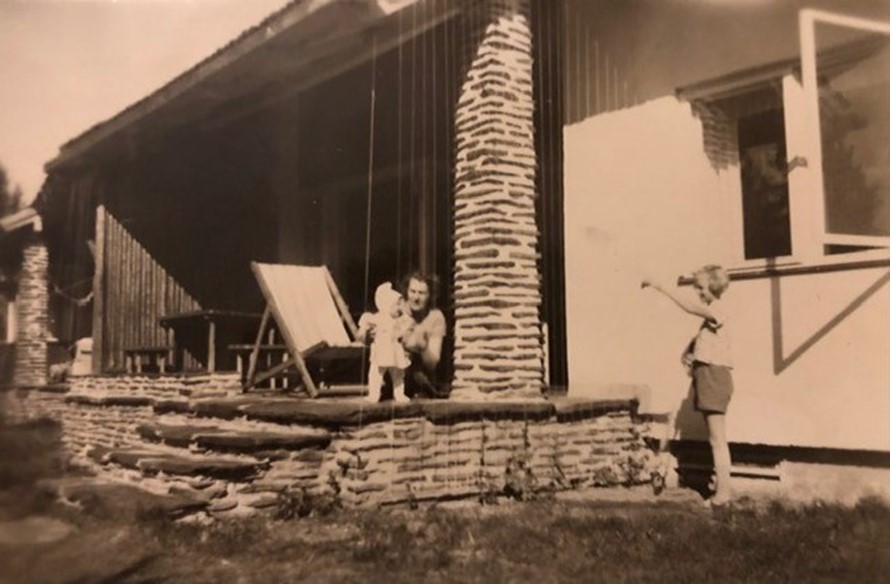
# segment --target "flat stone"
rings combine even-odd
[[[194,489],[202,490],[206,489],[216,484],[216,481],[212,479],[197,479],[189,481],[188,485]]]
[[[290,424],[301,424],[326,427],[359,426],[400,418],[417,417],[422,410],[416,402],[402,403],[388,402],[373,404],[357,400],[351,401],[291,400],[293,401],[259,402],[243,406],[242,410],[248,418]]]
[[[276,494],[285,491],[289,485],[280,483],[279,484],[261,483],[254,482],[243,486],[236,491],[240,494],[274,493]]]
[[[292,451],[283,449],[277,449],[275,450],[263,450],[251,451],[251,454],[258,459],[263,460],[275,461],[286,460],[290,458]]]
[[[187,487],[175,486],[170,487],[168,491],[170,495],[187,497],[196,500],[208,502],[213,499],[223,498],[227,493],[227,488],[221,485],[211,488],[201,490],[197,490]]]
[[[277,495],[271,495],[267,494],[259,497],[246,503],[250,507],[258,509],[272,507],[278,504],[278,500],[279,500]]]
[[[108,396],[94,396],[78,394],[69,394],[64,398],[66,402],[85,405],[102,406],[106,407],[111,406],[140,407],[153,405],[154,401],[151,397],[143,396],[112,395]]]
[[[139,462],[144,459],[158,456],[157,451],[147,450],[140,450],[110,450],[104,458],[106,460],[125,467],[133,469],[140,469]]]
[[[256,402],[257,398],[233,398],[201,399],[190,401],[190,407],[192,412],[201,417],[210,417],[230,420],[238,417],[244,414],[241,410],[242,406]]]
[[[194,437],[198,447],[217,450],[227,450],[241,452],[254,452],[258,450],[281,449],[323,448],[330,444],[331,436],[327,431],[307,429],[304,430],[278,433],[265,431],[233,431],[206,433],[200,433]]]
[[[235,508],[238,504],[237,500],[233,499],[226,499],[224,500],[216,501],[209,505],[207,509],[209,512],[213,512],[215,513],[228,511]]]
[[[146,473],[153,474],[163,472],[167,474],[208,476],[233,480],[242,480],[252,476],[265,465],[257,461],[245,461],[225,459],[180,457],[172,455],[162,456],[153,455],[153,456],[140,458],[137,464],[138,468]]]
[[[85,480],[64,482],[59,489],[59,496],[72,502],[79,503],[84,511],[90,514],[106,518],[133,517],[146,512],[158,512],[171,517],[180,517],[201,510],[206,506],[206,500],[181,494],[171,495],[162,495],[150,492],[133,485]]]
[[[195,440],[196,435],[202,432],[211,432],[217,429],[216,427],[184,425],[144,424],[137,427],[137,432],[145,439],[156,442],[161,442],[175,446],[186,447]]]
[[[566,421],[597,417],[614,412],[630,412],[635,410],[637,402],[632,399],[590,399],[568,398],[552,398],[552,402],[555,409],[557,420],[561,422]]]
[[[158,414],[169,413],[189,413],[193,410],[190,404],[187,400],[177,399],[170,399],[166,400],[158,400],[154,403],[153,408],[154,412]]]
[[[441,400],[423,402],[423,415],[433,423],[453,423],[457,421],[469,419],[484,419],[541,420],[551,418],[554,414],[554,407],[550,402],[543,400],[511,401],[488,401],[472,402]]]

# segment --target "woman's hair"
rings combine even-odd
[[[433,308],[437,306],[438,288],[438,278],[434,275],[428,274],[419,270],[416,270],[411,272],[402,279],[400,289],[403,297],[407,298],[408,287],[411,280],[416,280],[424,283],[427,285],[430,295],[428,303],[428,308]]]
[[[696,275],[700,274],[706,276],[708,289],[715,298],[720,298],[727,288],[729,287],[730,281],[728,274],[724,268],[718,265],[710,264],[704,266],[696,272]]]

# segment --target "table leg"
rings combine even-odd
[[[215,356],[216,334],[216,329],[215,322],[211,320],[209,323],[208,348],[208,357],[207,368],[209,373],[215,373]]]

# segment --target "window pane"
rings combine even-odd
[[[826,227],[828,234],[890,236],[890,45],[886,36],[820,23],[816,25],[817,71],[819,82],[819,108],[822,144],[822,166],[825,196]]]
[[[786,166],[786,149],[784,127],[784,113],[782,109],[773,109],[759,113],[740,117],[738,121],[738,143],[741,168],[743,203],[744,245],[746,260],[791,255],[791,243],[789,205],[789,190]]]

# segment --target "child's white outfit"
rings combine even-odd
[[[393,386],[393,400],[398,401],[408,401],[405,391],[405,370],[410,364],[410,359],[401,343],[401,338],[405,331],[404,316],[400,306],[401,296],[388,282],[379,286],[375,293],[375,303],[378,313],[364,313],[359,321],[360,329],[367,330],[373,326],[375,334],[370,351],[370,368],[368,382],[369,388],[368,401],[374,403],[379,402],[385,374],[389,373]]]

